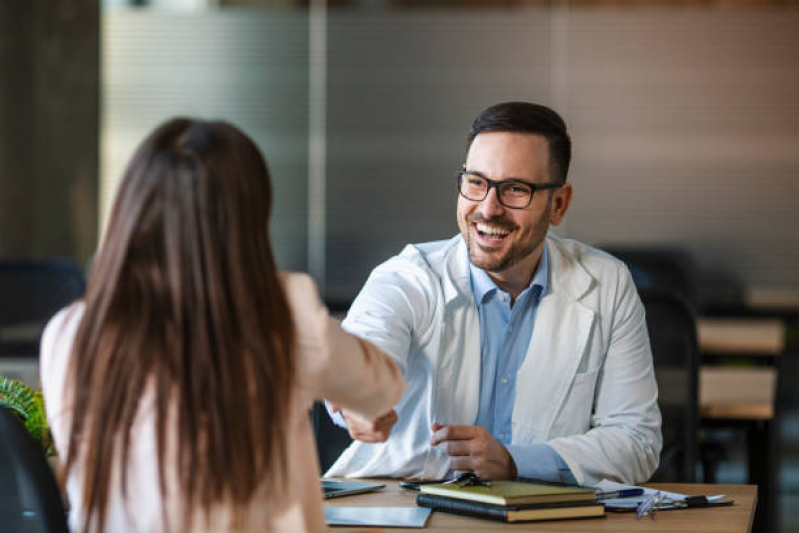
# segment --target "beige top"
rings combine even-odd
[[[370,418],[384,414],[398,402],[407,385],[392,361],[369,343],[364,351],[354,337],[340,328],[321,302],[311,278],[301,274],[284,274],[282,280],[297,327],[297,379],[286,436],[289,480],[287,485],[277,488],[264,483],[250,505],[242,531],[316,532],[325,530],[318,464],[308,414],[312,399],[323,398]],[[123,500],[121,488],[114,488],[110,497],[105,532],[149,533],[163,531],[163,508],[168,506],[172,532],[181,532],[181,500],[173,495],[162,501],[158,483],[154,416],[149,406],[153,395],[144,395],[139,413],[132,429],[131,451],[127,468],[128,496]],[[58,313],[47,326],[42,339],[40,368],[49,421],[56,447],[62,457],[66,456],[70,422],[70,406],[64,403],[65,382],[73,340],[83,312],[83,304],[79,303]],[[84,464],[79,464],[66,482],[67,494],[72,506],[69,522],[72,531],[81,531],[84,521],[81,511]],[[195,521],[192,531],[229,531],[230,510],[221,504],[211,510],[209,523]],[[176,461],[166,460],[166,482],[175,479],[175,472],[168,467]],[[112,487],[118,487],[119,469],[112,480]]]

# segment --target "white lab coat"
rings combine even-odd
[[[626,266],[614,257],[578,242],[547,236],[551,268],[547,293],[541,298],[529,349],[517,376],[516,395],[512,418],[512,440],[513,444],[548,443],[561,455],[579,484],[592,485],[605,478],[628,483],[646,482],[657,466],[662,443],[660,414],[657,404],[657,391],[643,307]],[[431,423],[473,425],[478,413],[481,355],[479,316],[471,288],[466,247],[460,235],[448,240],[409,246],[373,271],[343,324],[346,330],[368,339],[396,359],[411,385],[396,408],[399,419],[386,443],[372,444],[354,441],[328,471],[327,476],[370,477],[382,476],[440,478],[448,471],[447,457],[442,449],[430,447]]]

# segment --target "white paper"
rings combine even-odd
[[[627,506],[636,506],[648,496],[655,494],[658,490],[649,488],[629,485],[624,484],[605,479],[593,488],[605,492],[634,489],[644,489],[644,494],[640,496],[624,498],[605,499],[601,500],[605,505],[618,507]],[[667,501],[684,501],[688,496],[684,494],[675,493],[661,490],[660,495]],[[717,501],[723,499],[725,495],[706,496],[708,501]]]

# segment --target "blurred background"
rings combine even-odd
[[[776,321],[779,346],[768,358],[729,359],[724,348],[713,353],[713,364],[779,368],[770,397],[779,399],[765,425],[777,425],[779,506],[769,531],[799,531],[799,458],[799,417],[795,416],[793,353],[799,301],[799,4],[793,0],[126,0],[1,0],[0,5],[0,257],[7,262],[62,257],[83,269],[98,243],[118,180],[136,144],[161,121],[179,114],[228,119],[257,141],[270,165],[275,191],[272,233],[280,267],[312,273],[331,309],[344,311],[372,269],[408,243],[447,238],[455,234],[455,174],[464,160],[466,132],[475,114],[499,101],[524,100],[547,104],[563,114],[575,145],[569,180],[575,185],[574,201],[561,235],[616,249],[676,250],[689,261],[699,315]],[[714,428],[726,451],[718,459],[717,481],[746,483],[748,455],[739,436],[752,428]],[[6,356],[4,372],[23,376],[31,361]],[[12,292],[0,291],[4,305],[18,305]],[[0,334],[0,341],[18,334],[16,330]]]

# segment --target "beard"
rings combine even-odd
[[[525,259],[539,247],[546,237],[548,228],[551,208],[551,198],[540,217],[532,224],[530,236],[521,241],[512,243],[508,249],[502,254],[496,253],[486,257],[491,251],[474,240],[472,232],[473,224],[480,222],[494,225],[511,230],[517,229],[518,225],[512,221],[502,217],[486,218],[476,212],[466,217],[466,228],[462,232],[472,264],[483,270],[494,273],[500,273],[511,268]]]

